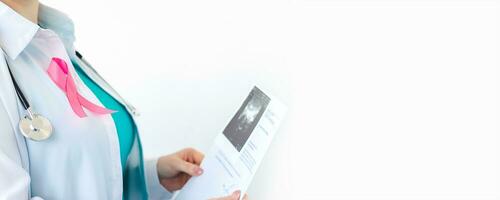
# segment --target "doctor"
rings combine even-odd
[[[136,110],[128,103],[108,84],[97,73],[74,48],[73,23],[67,16],[53,9],[40,4],[37,0],[0,0],[0,194],[0,200],[20,200],[35,199],[58,200],[83,200],[162,199],[170,199],[173,192],[180,189],[191,176],[199,176],[204,172],[199,166],[204,154],[190,148],[152,160],[143,161],[139,130],[134,117]],[[221,200],[239,199],[240,193],[236,192],[228,197],[217,198]]]

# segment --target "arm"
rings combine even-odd
[[[157,161],[148,163],[149,167],[145,167],[151,169],[147,172],[148,179],[155,181],[149,186],[150,196],[151,199],[158,199],[162,198],[165,199],[173,197],[169,191],[173,192],[181,189],[192,176],[198,176],[203,174],[203,169],[199,168],[204,156],[201,152],[191,148],[187,148],[172,154],[160,157]],[[240,192],[238,191],[227,197],[212,199],[213,200],[238,200],[240,196]],[[248,200],[245,194],[244,200]],[[162,192],[155,192],[160,191]]]
[[[145,161],[145,169],[146,181],[148,189],[149,198],[152,200],[168,199],[172,199],[173,194],[164,188],[161,184],[158,175],[157,167],[158,159],[153,159]]]
[[[0,200],[8,199],[25,200],[30,199],[29,195],[30,181],[30,175],[23,167],[14,130],[11,124],[3,103],[0,97],[0,170]],[[42,200],[38,196],[31,200]],[[0,92],[4,92],[2,89],[0,86]],[[3,64],[0,62],[0,66]],[[2,59],[0,55],[0,59]]]
[[[21,200],[25,199],[29,199],[29,192],[30,178],[28,173],[23,169],[21,165],[15,161],[11,159],[2,151],[0,151],[0,199],[17,199]],[[43,200],[39,197],[35,197],[31,200]]]

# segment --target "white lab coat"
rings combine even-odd
[[[43,76],[43,68],[28,65],[36,54],[23,54],[27,47],[21,42],[29,42],[34,35],[29,31],[33,25],[0,1],[0,46],[2,50],[0,54],[0,200],[13,200],[44,199],[48,200],[67,199],[77,200],[82,199],[99,199],[122,200],[123,181],[117,133],[113,120],[110,115],[97,117],[89,113],[89,118],[78,118],[71,110],[64,95],[48,77]],[[96,72],[86,61],[77,57],[73,47],[74,36],[72,22],[63,14],[51,8],[41,5],[40,10],[40,20],[44,20],[53,28],[37,33],[46,34],[56,41],[54,46],[47,46],[47,51],[56,51],[66,60],[76,60],[85,73],[102,88],[126,107],[133,117],[136,112],[134,108],[122,98]],[[20,133],[18,127],[18,121],[25,112],[17,97],[6,64],[7,60],[12,64],[11,68],[22,90],[29,100],[35,112],[42,114],[50,120],[55,128],[53,136],[48,141],[38,142],[25,139]],[[145,163],[145,175],[150,199],[169,199],[172,194],[164,189],[159,183],[156,170],[156,158]],[[98,100],[93,94],[80,80],[73,69],[70,69],[79,90],[84,97],[98,104]],[[139,140],[137,135],[128,160],[130,167],[137,167],[141,161],[140,157],[142,153],[138,150]],[[19,62],[19,56],[28,55],[29,62]]]

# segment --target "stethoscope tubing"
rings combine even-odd
[[[27,110],[31,107],[24,94],[20,88],[14,76],[8,63],[9,62],[6,62],[8,70],[12,80],[16,93],[21,103],[25,110]]]

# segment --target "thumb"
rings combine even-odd
[[[192,163],[185,161],[181,159],[178,159],[177,162],[176,167],[179,171],[183,172],[192,176],[198,176],[202,174],[203,173],[203,169],[200,167]]]

